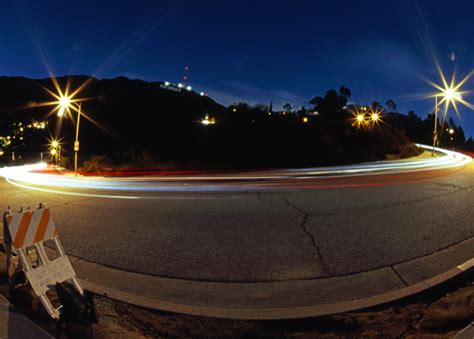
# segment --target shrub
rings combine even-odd
[[[83,164],[81,168],[81,172],[99,174],[99,175],[105,172],[109,172],[112,171],[113,165],[112,161],[107,157],[103,155],[92,155],[89,160],[85,161]]]

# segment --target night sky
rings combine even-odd
[[[226,105],[241,101],[268,104],[272,99],[276,108],[285,102],[308,106],[307,101],[316,95],[322,95],[328,89],[346,85],[353,91],[352,101],[367,105],[375,100],[384,103],[389,99],[396,100],[399,111],[406,113],[411,108],[423,117],[432,109],[434,102],[421,96],[434,91],[424,79],[438,82],[434,67],[436,59],[450,78],[454,69],[460,78],[474,69],[474,1],[416,1],[412,0],[374,1],[298,1],[205,1],[177,1],[137,0],[131,1],[0,1],[0,75],[17,75],[39,78],[48,77],[47,64],[56,75],[83,74],[106,78],[122,75],[134,79],[180,82],[186,65],[190,66],[189,83],[198,91],[204,91],[217,101]],[[466,108],[461,108],[462,124],[468,135],[474,134],[474,112]],[[468,81],[463,89],[474,89],[474,81]],[[474,97],[463,96],[472,102]]]

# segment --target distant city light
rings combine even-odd
[[[303,117],[302,121],[303,119],[303,123],[307,123],[308,122],[308,118],[307,117]]]
[[[183,84],[179,83],[178,84],[178,88],[183,88]]]
[[[165,80],[165,84],[164,82],[165,86],[169,86],[170,84],[170,82],[166,81]]]
[[[187,86],[186,88],[189,92],[190,90],[191,92],[192,88],[191,86]]]
[[[453,132],[455,132],[453,128],[450,128],[449,130],[449,134],[451,134],[451,135],[455,133]]]
[[[212,125],[216,124],[216,121],[214,117],[210,118],[209,115],[207,115],[204,117],[205,118],[201,120],[201,124],[208,126],[206,125]]]
[[[200,92],[200,96],[204,96],[204,92]]]

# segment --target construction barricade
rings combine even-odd
[[[6,249],[10,288],[14,288],[14,276],[20,272],[24,272],[27,280],[35,294],[41,301],[46,310],[52,318],[58,319],[61,314],[62,305],[56,308],[47,295],[48,290],[52,289],[59,283],[70,281],[80,294],[85,294],[79,283],[74,270],[68,258],[65,253],[49,209],[40,204],[40,208],[21,210],[15,214],[10,207],[3,217],[4,233],[4,242]],[[49,257],[44,246],[45,242],[50,243],[53,249],[49,249]],[[54,258],[50,255],[55,251]]]

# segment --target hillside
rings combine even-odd
[[[166,85],[162,82],[148,82],[121,77],[100,80],[84,76],[58,77],[58,82],[64,90],[69,80],[71,92],[87,81],[89,83],[76,97],[85,99],[82,104],[83,112],[96,121],[96,125],[83,119],[80,126],[81,158],[87,158],[92,154],[116,154],[136,149],[153,148],[152,144],[163,143],[172,143],[188,136],[192,133],[193,126],[207,114],[217,115],[225,109],[210,98],[195,92]],[[55,100],[44,88],[57,92],[50,78],[38,80],[20,77],[0,77],[0,135],[12,134],[13,124],[21,122],[25,125],[32,121],[47,121],[47,130],[41,135],[39,144],[37,138],[22,148],[20,144],[15,147],[17,155],[23,154],[23,158],[36,154],[40,151],[45,150],[46,138],[61,138],[67,155],[67,150],[71,148],[75,132],[74,123],[76,116],[64,118],[60,130],[58,125],[59,119],[55,114],[47,116],[54,106],[43,106],[43,103]]]

